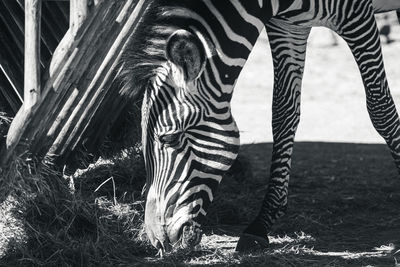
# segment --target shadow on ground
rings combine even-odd
[[[27,230],[36,234],[35,239],[28,236],[28,243],[33,247],[3,258],[15,265],[23,266],[35,263],[44,266],[51,264],[78,266],[82,265],[111,266],[146,266],[150,265],[173,266],[186,265],[305,266],[364,265],[394,266],[400,258],[400,180],[386,145],[301,142],[295,144],[289,193],[289,208],[286,216],[277,222],[270,236],[271,247],[266,250],[249,254],[240,254],[233,252],[241,231],[256,215],[263,197],[268,179],[272,144],[268,143],[243,145],[238,160],[223,180],[217,196],[210,208],[204,230],[205,234],[198,250],[190,253],[177,253],[160,259],[148,243],[139,241],[141,221],[143,217],[143,207],[139,198],[144,176],[142,164],[136,159],[133,168],[127,157],[119,162],[104,162],[76,179],[77,194],[71,199],[67,195],[61,205],[34,203],[34,212],[39,207],[51,215],[43,219],[43,213],[35,215],[41,220],[24,219],[29,222]],[[77,219],[83,215],[98,230],[75,234],[71,229],[82,229]],[[0,228],[4,231],[8,227],[3,215],[0,220]],[[7,211],[0,206],[1,215]],[[72,215],[65,217],[65,210]],[[21,261],[17,256],[26,259]]]
[[[272,250],[268,252],[279,258],[280,253],[294,255],[290,262],[298,264],[307,259],[312,260],[303,264],[343,264],[386,264],[393,266],[396,254],[400,259],[400,178],[386,145],[369,144],[300,142],[295,144],[292,166],[292,174],[289,190],[289,208],[286,216],[277,222],[271,234]],[[272,150],[272,143],[242,145],[239,161],[243,162],[224,179],[209,216],[220,223],[227,224],[234,218],[236,224],[248,222],[256,215],[264,194],[269,175],[270,157]],[[228,227],[224,228],[230,232],[238,235],[238,232]],[[259,254],[259,260],[265,259],[265,255]]]

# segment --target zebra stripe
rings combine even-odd
[[[259,1],[237,0],[222,1],[212,0],[179,0],[175,1],[153,0],[139,27],[131,45],[131,49],[124,58],[124,68],[121,74],[124,85],[120,93],[135,97],[143,93],[142,118],[142,141],[147,174],[146,230],[153,245],[161,249],[167,249],[169,243],[177,243],[187,227],[199,227],[199,218],[205,214],[223,174],[232,164],[237,156],[239,144],[239,133],[230,110],[230,102],[236,81],[262,29],[266,25],[271,47],[274,65],[273,130],[274,140],[270,181],[259,215],[245,231],[238,244],[239,251],[257,244],[268,244],[267,235],[273,224],[286,211],[288,188],[294,139],[300,116],[300,100],[301,84],[304,68],[307,39],[312,26],[328,26],[345,39],[353,53],[365,85],[368,111],[375,128],[386,140],[398,167],[400,168],[400,123],[386,80],[377,29],[373,15],[372,0],[263,0]],[[166,55],[167,44],[177,32],[191,36],[203,47],[206,58],[197,78],[192,80],[188,78],[194,58],[188,61],[171,61]],[[197,231],[191,243],[200,242]]]
[[[273,118],[272,123],[274,140],[270,179],[266,195],[258,216],[248,227],[238,243],[237,250],[247,250],[251,247],[268,244],[267,234],[276,220],[285,213],[287,206],[288,185],[291,167],[291,156],[293,149],[294,137],[300,117],[300,98],[301,84],[306,52],[306,42],[312,26],[325,26],[337,32],[348,44],[359,67],[366,91],[367,107],[372,122],[376,130],[386,141],[397,166],[400,172],[400,142],[400,121],[393,100],[390,94],[383,63],[379,35],[373,13],[373,7],[370,1],[352,1],[340,0],[328,2],[320,0],[318,1],[303,1],[303,8],[280,12],[277,16],[266,23],[273,58],[274,68]],[[263,237],[263,242],[259,242],[259,237]]]

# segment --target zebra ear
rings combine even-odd
[[[180,67],[183,71],[186,80],[192,81],[199,77],[203,70],[205,66],[206,58],[206,53],[203,45],[199,38],[195,35],[185,30],[177,30],[170,36],[167,42],[166,51],[166,55],[168,60],[173,63]]]

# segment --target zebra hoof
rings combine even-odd
[[[261,250],[265,249],[269,247],[269,242],[268,238],[266,238],[250,234],[244,233],[243,233],[240,238],[238,242],[235,250],[238,252],[247,252]]]

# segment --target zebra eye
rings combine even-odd
[[[179,133],[166,134],[162,135],[159,137],[159,141],[164,145],[171,147],[177,146],[179,144],[181,135],[182,135],[182,132],[177,132]]]

